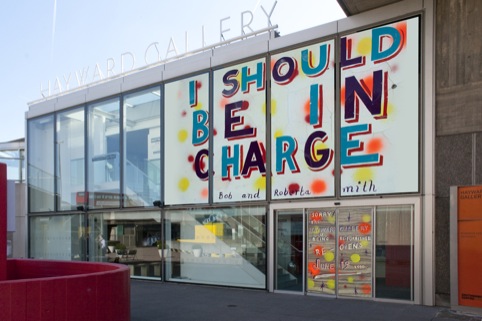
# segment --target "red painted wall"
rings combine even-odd
[[[5,321],[105,321],[130,321],[130,281],[129,270],[127,266],[114,264],[81,262],[18,259],[8,259],[7,264],[7,281],[0,282],[0,320]]]
[[[6,164],[0,162],[0,282],[6,279],[6,251],[7,243],[6,245],[7,231],[7,171]]]

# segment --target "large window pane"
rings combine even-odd
[[[51,115],[28,121],[28,182],[29,212],[35,212],[54,211],[54,118],[52,114]]]
[[[205,204],[209,202],[209,124],[210,88],[209,83],[210,79],[209,74],[204,73],[165,84],[164,127],[165,142],[164,167],[164,189],[165,204],[169,205],[180,204]]]
[[[89,130],[88,153],[88,204],[89,208],[113,208],[120,207],[120,143],[119,138],[120,126],[119,99],[112,99],[112,100],[89,106]]]
[[[85,259],[84,252],[85,245],[88,239],[84,226],[82,215],[58,215],[60,216],[38,217],[30,217],[30,257],[38,259],[73,260],[81,260]]]
[[[154,200],[160,200],[160,155],[161,148],[160,125],[160,87],[156,87],[139,93],[128,95],[124,98],[125,132],[124,142],[125,146],[124,187],[125,202],[123,206],[152,206]]]
[[[259,288],[266,288],[266,232],[265,228],[266,216],[266,209],[262,207],[239,207],[237,208],[207,209],[185,210],[174,210],[166,212],[166,246],[170,251],[166,263],[166,280],[186,281],[198,283]]]
[[[77,202],[82,196],[85,189],[85,165],[84,158],[85,149],[84,126],[84,107],[57,114],[56,126],[57,134],[56,138],[57,158],[56,170],[58,182],[57,185],[57,206],[59,210],[71,210],[76,208]]]
[[[96,214],[89,214],[89,231],[90,229],[89,258],[90,261],[103,261],[114,262],[128,265],[133,276],[161,278],[161,255],[157,245],[160,244],[161,233],[160,212],[158,211],[129,212],[117,213],[113,212]]]
[[[413,246],[411,234],[412,210],[412,205],[403,205],[399,206],[389,206],[377,207],[376,211],[377,215],[376,268],[376,297],[411,300],[412,270],[412,254]]]
[[[299,292],[303,291],[303,258],[304,248],[303,235],[304,231],[303,226],[303,211],[300,209],[296,210],[288,210],[276,212],[276,267],[275,271],[276,275],[275,290],[295,291]]]

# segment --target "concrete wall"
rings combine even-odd
[[[436,232],[435,236],[436,252],[436,305],[449,305],[450,282],[449,221],[449,187],[456,185],[465,185],[482,184],[482,41],[482,21],[480,17],[482,12],[482,2],[478,0],[448,0],[444,1],[436,1],[436,113],[436,140],[435,144],[436,152],[436,211],[435,216]]]

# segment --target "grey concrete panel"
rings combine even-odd
[[[475,169],[475,184],[481,184],[482,186],[482,132],[476,134],[476,145],[475,158],[476,162]]]
[[[447,296],[450,292],[450,241],[449,237],[450,233],[449,219],[450,213],[450,202],[449,197],[437,197],[435,203],[435,248],[435,268],[436,272],[435,283],[435,288],[436,294]]]
[[[461,86],[456,86],[442,89],[438,89],[436,100],[437,105],[436,116],[436,134],[439,136],[474,132],[478,131],[482,131],[482,82],[478,82]]]
[[[436,140],[435,150],[436,148],[435,163],[436,168],[435,173],[435,189],[437,197],[449,197],[450,186],[461,185],[470,185],[472,180],[472,134],[465,134],[463,135],[458,135],[437,137]]]

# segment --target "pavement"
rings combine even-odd
[[[131,279],[131,321],[219,321],[299,321],[308,321],[312,320],[321,321],[386,321],[482,321],[482,315],[457,312],[444,307],[431,307],[409,304],[353,299],[338,299],[307,295],[300,295],[280,293],[269,293],[264,290],[256,290],[174,283]]]

